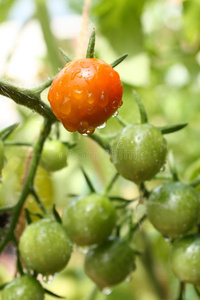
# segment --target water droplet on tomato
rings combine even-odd
[[[103,90],[100,97],[100,101],[99,102],[101,107],[103,107],[107,105],[108,103],[108,99],[105,95],[105,93]]]
[[[85,68],[89,68],[89,64],[84,61],[80,61],[79,63],[81,66],[81,67]]]
[[[88,252],[90,248],[87,246],[78,246],[77,248],[78,252],[83,254],[87,254],[87,252]]]
[[[70,98],[69,97],[65,97],[63,102],[61,106],[62,113],[65,115],[68,115],[71,111],[71,107]]]
[[[131,275],[128,275],[125,280],[127,282],[131,282],[132,280],[132,279]]]
[[[48,284],[52,282],[54,278],[54,275],[46,275],[42,277],[43,282],[47,283]]]
[[[104,122],[104,123],[100,125],[96,128],[101,129],[105,128],[106,124],[106,122]]]
[[[81,121],[79,122],[77,128],[78,126],[78,132],[82,134],[87,134],[88,128],[89,130],[89,126],[88,122],[84,121]]]
[[[117,106],[119,106],[117,101],[116,100],[112,102],[112,108],[114,108],[115,109],[119,107]]]
[[[119,112],[118,110],[111,116],[114,117],[118,116]]]
[[[108,287],[106,287],[102,289],[102,293],[105,295],[110,295],[112,292],[112,288]]]
[[[83,91],[82,90],[78,90],[76,88],[73,92],[74,97],[78,100],[80,100],[82,97]]]
[[[75,79],[76,75],[77,77],[79,73],[79,76],[83,77],[82,76],[80,73],[81,73],[81,70],[79,69],[75,71],[72,71],[71,78],[71,80]]]
[[[88,103],[91,104],[95,101],[94,97],[93,97],[92,93],[89,93],[88,96]]]

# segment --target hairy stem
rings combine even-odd
[[[29,108],[29,109],[33,110],[44,117],[54,122],[57,120],[55,116],[52,112],[50,108],[42,101],[41,101],[40,97],[31,90],[23,89],[15,86],[9,83],[2,81],[0,81],[0,95],[2,95],[12,99],[16,103]]]
[[[31,161],[30,166],[26,180],[21,194],[18,201],[13,210],[12,218],[10,224],[7,235],[5,237],[0,244],[0,253],[1,253],[7,244],[11,241],[15,240],[14,232],[22,209],[27,197],[31,192],[33,189],[33,185],[34,179],[39,161],[41,152],[42,152],[43,145],[47,137],[50,132],[52,123],[51,121],[45,119],[40,135],[38,139],[35,143],[33,147],[33,155]]]

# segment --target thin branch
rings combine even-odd
[[[7,244],[11,241],[15,240],[15,236],[14,235],[16,226],[21,213],[21,211],[27,198],[27,197],[31,192],[33,188],[33,184],[37,168],[44,143],[46,139],[50,132],[52,123],[48,120],[45,119],[45,121],[41,130],[41,132],[38,139],[35,143],[33,149],[33,155],[31,161],[30,166],[27,177],[20,196],[18,201],[13,210],[12,218],[10,222],[10,226],[6,235],[4,239],[1,241],[0,246],[0,253],[1,253]]]

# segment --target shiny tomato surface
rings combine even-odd
[[[102,60],[93,58],[86,58],[84,59],[78,59],[66,64],[66,65],[58,74],[55,78],[49,90],[48,99],[51,105],[52,110],[56,116],[63,124],[66,129],[71,132],[77,131],[82,134],[92,134],[96,128],[106,122],[118,109],[123,104],[122,99],[123,89],[119,75],[111,66]]]

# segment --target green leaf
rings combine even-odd
[[[162,133],[163,134],[167,134],[175,132],[180,130],[184,128],[189,124],[187,123],[184,123],[180,124],[176,124],[170,125],[159,127],[156,128],[159,129]]]
[[[94,1],[93,6],[91,10],[92,15],[95,17],[96,26],[101,33],[107,38],[112,45],[116,52],[119,54],[124,52],[124,50],[130,53],[140,53],[143,49],[143,37],[141,19],[141,14],[144,6],[145,0],[138,1],[134,0],[130,1],[130,0],[103,0],[99,1]]]
[[[5,140],[7,139],[12,132],[16,129],[19,124],[20,123],[16,123],[12,125],[7,127],[0,131],[0,139]]]
[[[10,11],[12,8],[13,4],[17,4],[15,3],[19,1],[17,0],[2,0],[0,3],[0,22],[2,22],[6,20]]]

